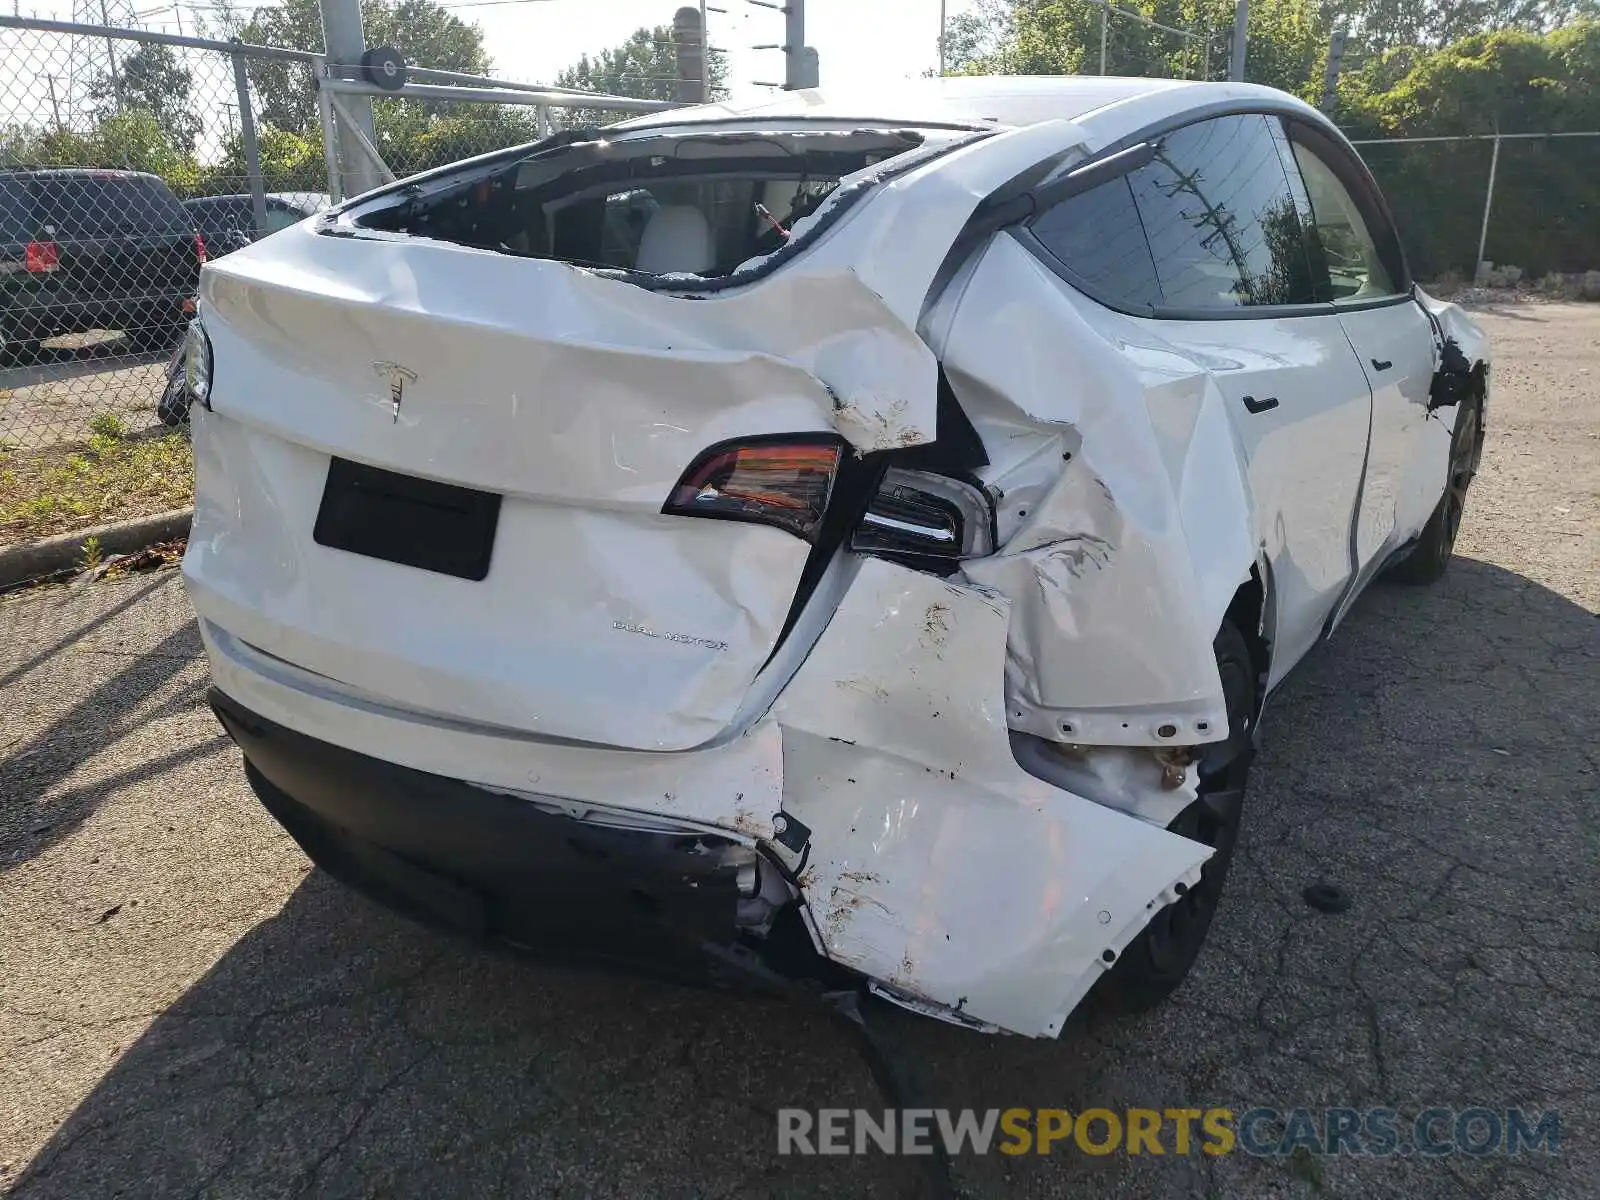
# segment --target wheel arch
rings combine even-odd
[[[1242,633],[1249,650],[1256,680],[1255,715],[1259,716],[1265,702],[1272,666],[1274,610],[1270,586],[1271,566],[1263,560],[1251,567],[1248,578],[1237,588],[1225,612],[1224,620],[1232,623]]]

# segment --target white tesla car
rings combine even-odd
[[[1152,1004],[1176,987],[1200,950],[1233,852],[1257,721],[1272,690],[1381,572],[1427,581],[1445,571],[1480,446],[1489,375],[1484,338],[1465,314],[1418,291],[1373,178],[1334,126],[1306,104],[1261,86],[1100,78],[930,80],[874,95],[802,91],[749,107],[696,107],[498,153],[370,193],[206,267],[190,351],[198,496],[185,573],[213,669],[213,702],[263,803],[329,872],[417,914],[550,955],[635,966],[696,982],[854,981],[908,1007],[983,1029],[1052,1037],[1092,987],[1124,1008]]]

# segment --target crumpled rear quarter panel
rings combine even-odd
[[[812,850],[799,876],[816,932],[829,957],[907,996],[941,1005],[973,1020],[1032,1036],[1052,1036],[1113,958],[1144,925],[1177,880],[1193,881],[1210,848],[1036,780],[1018,766],[1010,750],[1002,675],[1011,605],[1000,595],[869,558],[822,638],[775,708],[783,733],[784,809],[811,828]]]

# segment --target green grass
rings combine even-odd
[[[111,414],[99,414],[91,423],[91,434],[85,442],[28,452],[0,447],[0,545],[16,543],[133,516],[145,515],[182,507],[192,502],[193,482],[192,454],[187,439],[180,434],[152,437],[129,438],[122,420]]]

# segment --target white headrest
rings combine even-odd
[[[659,208],[645,225],[635,265],[635,270],[655,274],[682,273],[703,273],[715,265],[714,250],[709,223],[700,209],[687,205],[667,205]]]

